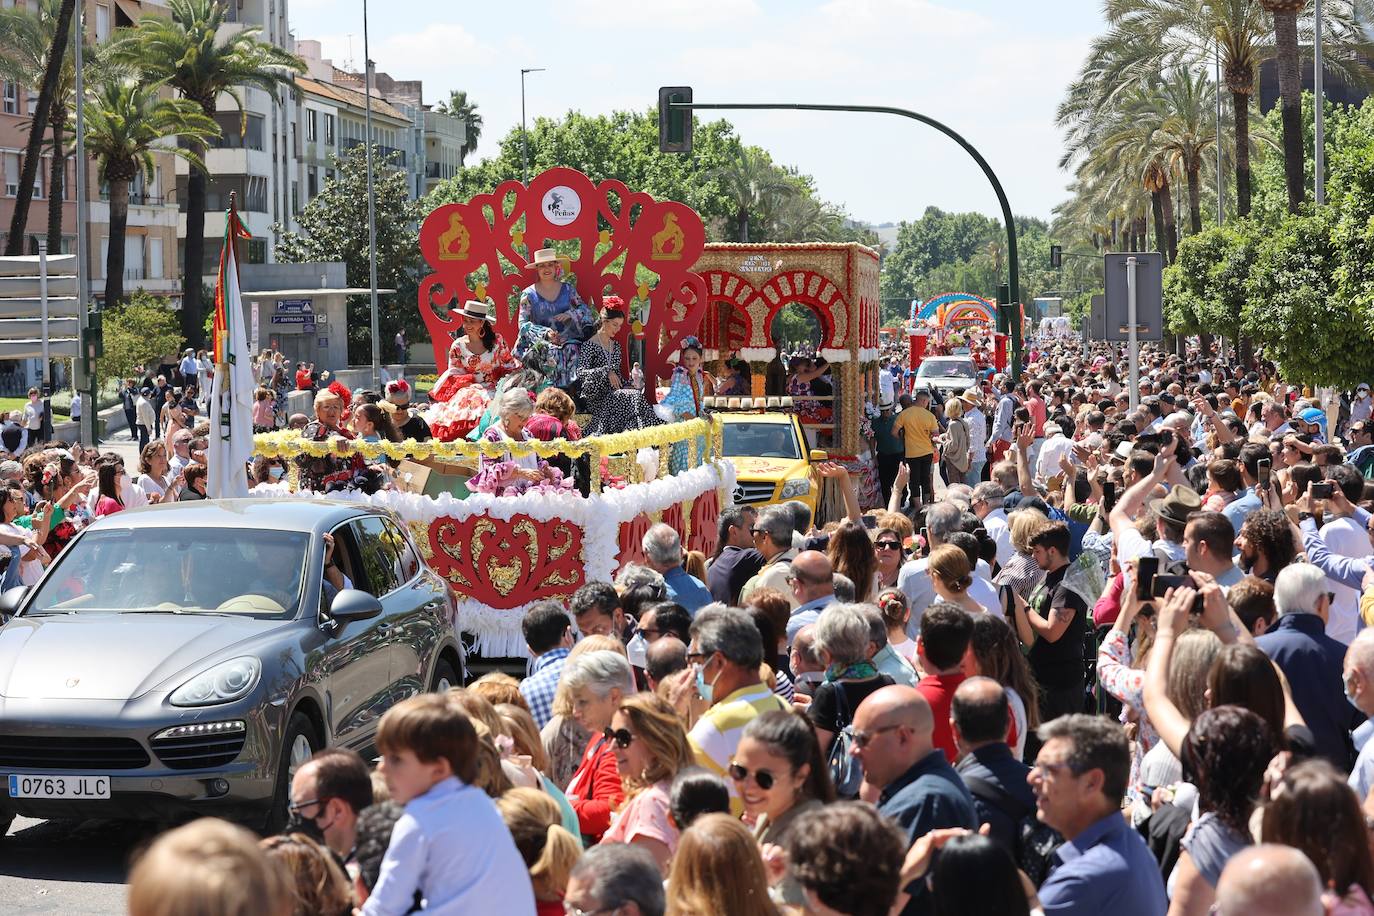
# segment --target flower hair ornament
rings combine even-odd
[[[389,395],[403,393],[408,393],[411,389],[405,379],[396,379],[386,383],[386,393]]]
[[[343,403],[344,410],[348,410],[351,405],[352,394],[348,387],[336,380],[328,385],[327,390],[337,395]]]
[[[685,352],[689,350],[695,350],[700,355],[704,355],[704,349],[700,340],[695,336],[689,335],[683,339],[680,345],[680,351]]]
[[[45,487],[50,485],[57,476],[59,472],[59,466],[55,463],[50,463],[45,465],[42,474],[42,483]]]

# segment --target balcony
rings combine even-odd
[[[404,169],[407,163],[407,156],[406,151],[391,147],[374,144],[377,155],[384,160],[391,159],[397,167]],[[364,145],[364,140],[356,138],[346,138],[341,141],[341,149],[345,151]]]
[[[137,281],[144,280],[146,272],[142,266],[135,267],[126,267],[123,271],[123,279],[127,281]]]
[[[128,206],[164,206],[167,202],[165,196],[150,194],[144,191],[130,190],[128,197]],[[101,188],[100,199],[106,202],[110,200],[109,188]]]

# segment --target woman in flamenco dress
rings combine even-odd
[[[578,365],[578,359],[582,343],[594,333],[597,319],[591,308],[582,300],[572,284],[564,281],[555,249],[539,249],[526,268],[535,272],[535,281],[523,291],[520,301],[519,333],[515,349],[516,356],[522,356],[537,340],[547,340],[556,353],[557,370],[551,382],[556,386],[567,389]]]
[[[672,374],[669,391],[654,409],[657,415],[666,422],[679,422],[704,416],[703,399],[714,394],[715,380],[703,367],[704,350],[700,340],[694,336],[688,336],[682,340],[680,348],[680,359]],[[672,448],[669,465],[675,473],[686,467],[688,459],[687,443],[677,443]],[[698,437],[697,455],[703,457],[706,444],[704,438]]]
[[[520,368],[521,364],[496,334],[491,322],[492,306],[484,301],[468,300],[460,312],[464,333],[455,339],[449,349],[447,370],[440,376],[430,394],[433,405],[426,415],[433,437],[441,441],[453,441],[462,438],[476,427],[490,403],[498,381],[505,375]]]

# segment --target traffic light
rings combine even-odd
[[[1058,245],[1052,245],[1050,249],[1050,265],[1051,269],[1058,269],[1062,267],[1062,246]]]
[[[692,87],[660,87],[659,92],[659,143],[660,151],[666,153],[691,153],[693,142],[693,109],[669,107],[674,103],[690,103],[694,100]]]
[[[96,358],[102,357],[104,352],[103,335],[103,316],[101,312],[93,310],[87,314],[86,343],[87,354]]]

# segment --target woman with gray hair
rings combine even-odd
[[[597,842],[610,826],[610,814],[625,798],[615,754],[615,737],[609,728],[613,716],[623,699],[634,693],[633,675],[628,660],[617,652],[602,650],[587,653],[567,663],[561,675],[560,684],[572,700],[572,717],[591,735],[579,765],[567,787],[566,794],[578,816],[580,829],[588,845]]]
[[[879,673],[872,661],[874,650],[871,640],[869,619],[862,604],[832,604],[821,612],[815,625],[814,649],[825,665],[824,682],[818,686],[807,710],[808,717],[816,729],[818,741],[825,754],[829,755],[835,735],[850,724],[860,703],[878,689],[895,683],[892,677]]]
[[[523,454],[507,451],[499,456],[481,455],[478,473],[468,480],[467,485],[471,491],[503,495],[517,495],[533,489],[556,491],[571,489],[571,481],[565,481],[562,472],[532,452]],[[480,440],[495,443],[520,443],[536,441],[524,428],[534,410],[534,402],[527,388],[512,388],[502,392],[495,404],[500,421],[488,427]]]

